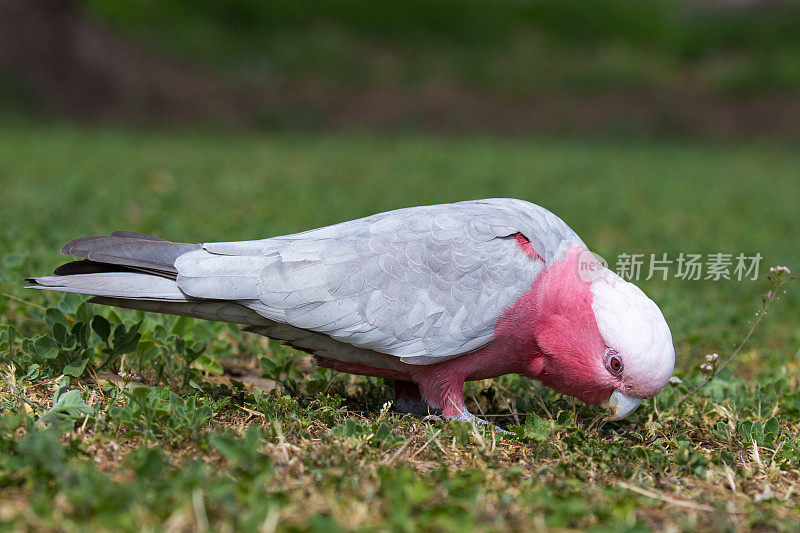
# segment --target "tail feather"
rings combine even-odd
[[[275,324],[246,307],[237,303],[224,301],[212,301],[196,300],[183,302],[171,301],[137,300],[109,297],[93,297],[89,302],[124,308],[152,312],[170,314],[223,322],[255,326],[267,326]]]
[[[162,241],[167,242],[166,239],[146,234],[136,232],[126,231],[113,231],[109,236],[116,237],[121,237],[134,238],[143,240],[156,241]]]
[[[152,300],[185,301],[189,299],[178,287],[177,283],[173,280],[143,273],[120,272],[77,274],[62,276],[49,276],[34,278],[28,280],[37,284],[27,288],[40,289],[97,296],[115,297],[129,299]]]
[[[207,272],[211,279],[222,280],[236,277],[237,284],[219,283],[215,291],[198,291],[199,294],[212,295],[206,299],[189,296],[178,287],[175,262],[181,255],[201,248],[199,244],[175,243],[147,235],[131,232],[114,232],[107,236],[85,237],[73,240],[62,248],[62,253],[83,259],[64,264],[56,268],[53,275],[28,279],[33,285],[28,288],[92,295],[91,302],[136,310],[163,313],[248,325],[247,331],[283,340],[288,344],[328,359],[375,366],[374,352],[342,343],[323,334],[305,330],[270,320],[249,307],[255,302],[248,291],[258,286],[258,278],[248,280],[248,273],[259,270],[260,262],[269,261],[265,257],[239,258],[227,265],[228,259],[222,257],[204,264],[205,259],[193,255],[181,261],[193,262],[193,272]],[[228,290],[230,286],[241,286],[247,289],[243,295]],[[218,268],[228,276],[212,276]],[[181,282],[191,284],[192,277]],[[200,277],[196,283],[204,283]],[[213,299],[215,295],[223,299]]]
[[[166,273],[177,274],[174,263],[179,256],[187,252],[201,248],[200,244],[184,243],[175,243],[154,237],[130,232],[114,232],[109,236],[98,236],[78,238],[64,245],[60,251],[64,254],[82,258],[94,262],[126,267],[137,270],[150,271],[159,275]]]
[[[68,243],[61,249],[62,253],[84,259],[66,263],[56,268],[53,275],[28,279],[33,285],[28,288],[83,294],[93,296],[91,301],[113,306],[243,324],[265,326],[273,323],[237,302],[203,300],[189,296],[180,289],[177,283],[176,259],[183,254],[201,248],[199,244],[175,243],[141,233],[117,231],[107,236],[82,237]]]
[[[104,273],[113,272],[134,272],[129,268],[117,265],[113,265],[105,263],[99,263],[87,260],[80,260],[63,264],[59,266],[54,270],[53,274],[57,276],[62,276],[80,274]]]
[[[176,281],[177,271],[174,265],[176,259],[184,253],[200,248],[199,244],[175,243],[156,237],[134,232],[116,231],[107,236],[84,237],[73,240],[62,247],[62,253],[84,259],[64,264],[56,268],[53,275],[28,279],[35,284],[31,288],[123,299],[185,302],[191,299],[180,290]]]

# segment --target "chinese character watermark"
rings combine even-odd
[[[681,252],[673,259],[669,258],[667,253],[657,254],[649,254],[649,264],[647,280],[652,279],[658,272],[658,279],[665,281],[670,277],[683,280],[709,280],[713,281],[728,280],[734,280],[741,281],[758,279],[760,264],[763,257],[759,252],[749,256],[744,253],[735,254],[719,252],[706,254],[686,253]],[[630,254],[620,254],[621,257]],[[622,277],[622,271],[617,273]]]
[[[617,256],[613,271],[624,280],[633,281],[657,279],[663,281],[674,279],[695,281],[700,280],[718,281],[725,280],[757,280],[763,256],[759,253],[748,255],[744,253],[730,253],[718,252],[705,254],[680,252],[676,257],[665,253],[656,254],[632,253],[621,253]],[[579,276],[584,281],[593,281],[605,275],[610,267],[602,257],[587,251],[579,256]]]

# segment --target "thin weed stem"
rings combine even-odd
[[[762,308],[757,314],[757,318],[741,342],[729,357],[721,364],[716,368],[714,372],[708,375],[705,380],[682,396],[678,402],[679,405],[684,402],[687,398],[696,393],[703,387],[710,382],[725,369],[730,362],[737,356],[753,334],[766,315],[770,308],[776,300],[782,285],[795,276],[787,279],[780,276],[773,282],[773,288],[767,293],[762,301]]]

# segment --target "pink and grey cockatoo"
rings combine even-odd
[[[454,419],[478,421],[464,406],[463,383],[516,372],[590,404],[604,404],[611,412],[608,420],[621,420],[666,386],[674,367],[674,351],[670,330],[659,308],[642,291],[593,260],[581,238],[557,216],[540,206],[516,199],[489,199],[395,210],[300,233],[257,240],[198,244],[176,243],[137,233],[116,231],[109,236],[79,238],[62,247],[63,254],[84,258],[58,267],[53,276],[33,278],[37,288],[91,295],[96,303],[247,325],[246,330],[282,341],[312,354],[321,366],[350,373],[395,379],[395,407],[410,412],[423,410]]]

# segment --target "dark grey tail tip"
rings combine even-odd
[[[24,281],[38,285],[40,285],[39,284],[36,278],[25,278]]]
[[[162,238],[137,232],[125,231],[113,231],[108,235],[93,235],[81,237],[72,240],[61,247],[60,253],[64,255],[72,255],[72,248],[79,244],[85,243],[88,241],[110,238],[137,240],[142,240],[152,242],[170,242]]]
[[[118,237],[134,239],[153,241],[162,242],[171,242],[167,240],[156,236],[137,232],[125,231],[112,231],[110,234],[111,237]]]
[[[71,240],[60,248],[60,253],[64,255],[72,255],[69,253],[72,246],[78,241],[84,237],[79,238]]]

